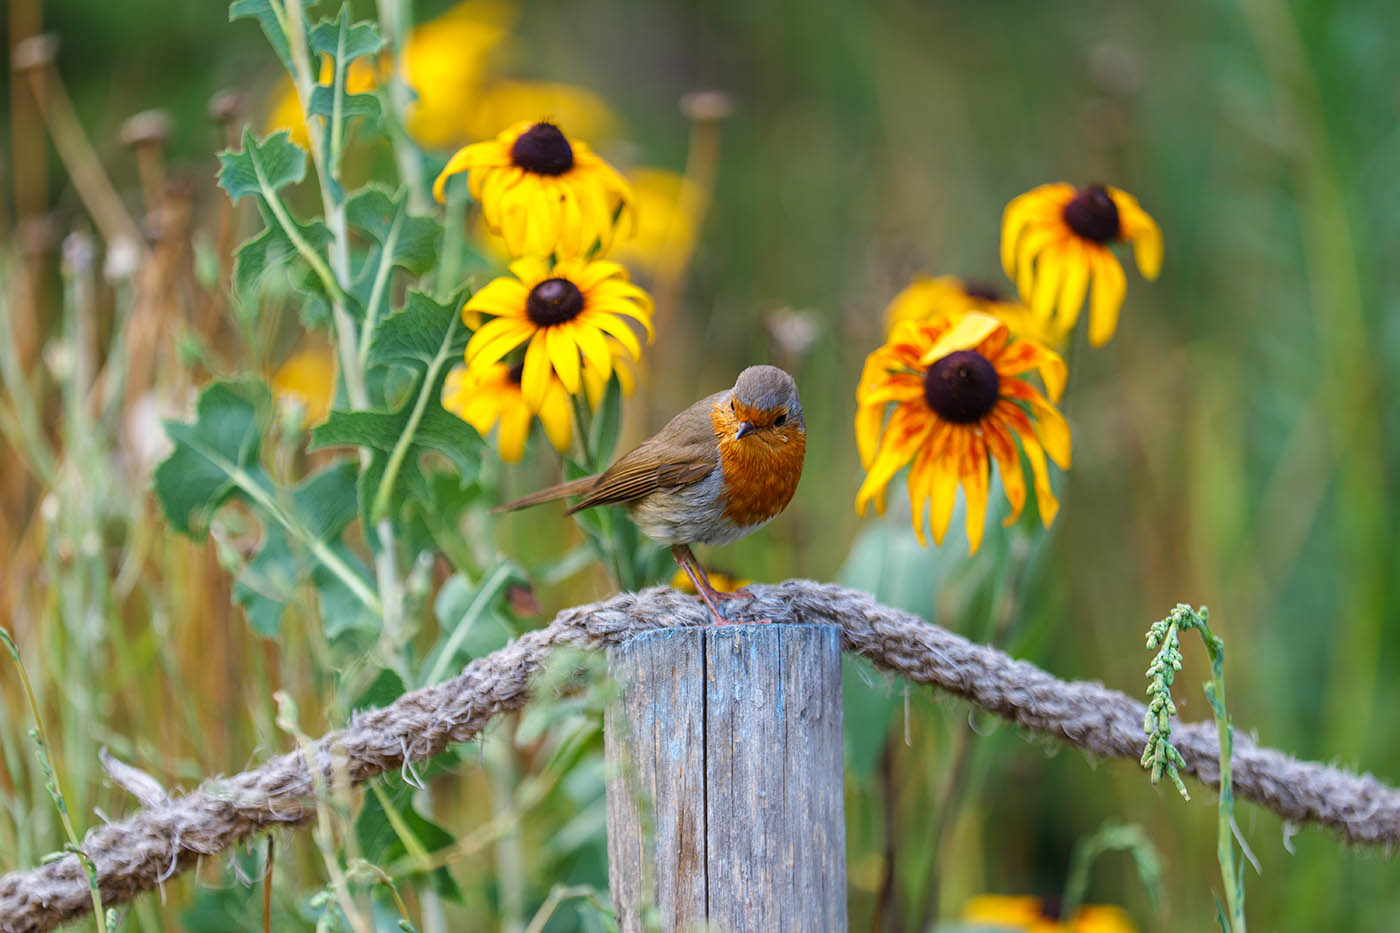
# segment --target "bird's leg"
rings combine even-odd
[[[731,594],[718,592],[710,582],[707,574],[687,544],[672,546],[673,557],[690,578],[698,593],[710,609],[716,624],[730,624],[731,622],[719,612],[716,602],[731,598],[751,597],[752,593],[737,591]],[[767,623],[769,619],[752,620],[757,623]]]

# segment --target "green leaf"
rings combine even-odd
[[[413,837],[409,841],[418,850],[429,855],[454,843],[456,836],[413,809],[414,788],[398,779],[386,778],[381,785],[385,793],[366,793],[363,806],[355,821],[355,832],[362,853],[368,860],[377,864],[387,864],[403,858],[408,854],[409,845],[401,836],[396,824]],[[408,877],[425,877],[429,884],[440,896],[457,902],[461,902],[461,894],[446,867],[441,867],[426,874],[409,872]],[[394,811],[392,817],[385,811],[385,798]]]
[[[267,200],[283,187],[300,182],[305,177],[307,153],[291,141],[289,131],[281,130],[272,134],[260,143],[249,129],[245,129],[242,150],[228,150],[218,153],[221,167],[218,177],[218,184],[225,189],[234,203],[246,196],[257,196]]]
[[[469,335],[455,310],[456,304],[441,305],[422,293],[410,292],[406,309],[383,320],[376,330],[369,354],[371,366],[406,366],[420,373],[410,396],[394,411],[332,411],[327,421],[312,432],[313,447],[352,445],[366,448],[372,451],[371,464],[361,477],[361,510],[369,524],[392,509],[397,514],[410,499],[431,508],[431,492],[418,464],[423,453],[434,451],[448,458],[458,470],[463,484],[475,477],[480,461],[482,440],[470,426],[442,408],[441,397],[450,362],[460,357]]]
[[[381,111],[379,100],[376,95],[367,93],[341,94],[341,119],[362,118],[373,120],[379,119]],[[334,110],[335,89],[330,86],[318,84],[312,92],[308,109],[309,115],[333,118]]]
[[[266,386],[255,380],[215,383],[203,392],[197,403],[195,423],[166,422],[166,430],[175,447],[154,473],[154,490],[172,527],[199,540],[206,534],[209,516],[237,491],[236,473],[257,469],[261,438],[272,422],[272,398]]]
[[[430,269],[436,259],[440,226],[432,218],[408,214],[406,189],[395,195],[383,187],[371,185],[357,192],[346,204],[347,220],[353,226],[371,236],[380,246],[390,265],[403,268],[413,275],[422,275]]]
[[[370,348],[369,362],[370,366],[400,364],[408,364],[426,370],[443,354],[455,357],[463,354],[471,333],[461,322],[460,309],[468,296],[461,295],[442,305],[423,292],[409,291],[404,310],[387,317],[377,325]]]
[[[261,203],[259,207],[266,225],[262,233],[246,241],[237,248],[234,270],[234,290],[240,297],[251,298],[263,275],[269,270],[282,269],[290,262],[302,269],[306,268],[300,257],[296,246]],[[324,250],[330,241],[330,232],[324,224],[317,220],[308,224],[294,223],[300,235],[317,251]],[[313,288],[319,287],[319,283],[315,276],[306,276],[306,284]],[[326,305],[326,321],[330,319],[329,306]]]
[[[301,583],[312,583],[329,638],[354,630],[377,630],[379,607],[364,564],[342,540],[342,533],[356,515],[358,471],[352,461],[337,463],[311,476],[291,491],[278,489],[259,464],[260,440],[273,423],[270,391],[260,381],[216,382],[200,396],[194,423],[171,422],[165,427],[175,447],[154,473],[155,492],[173,527],[195,538],[205,536],[212,513],[235,497],[252,506],[265,528],[261,550],[240,569],[235,595],[255,629],[265,635],[275,634]]]
[[[284,24],[278,19],[278,12],[269,0],[233,0],[229,9],[229,17],[230,23],[245,18],[255,19],[258,23],[284,66],[290,73],[294,69]],[[284,7],[286,2],[302,2],[302,0],[284,0]]]
[[[346,66],[355,59],[376,54],[384,44],[374,23],[366,21],[351,23],[348,5],[342,5],[337,20],[322,20],[313,27],[308,38],[313,52],[331,56],[340,68]]]

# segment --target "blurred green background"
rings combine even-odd
[[[1400,419],[1394,401],[1400,388],[1400,56],[1400,8],[1388,0],[1160,4],[624,2],[525,3],[504,52],[511,75],[579,84],[603,97],[621,118],[617,138],[597,145],[615,163],[685,169],[692,131],[677,102],[693,90],[724,90],[734,110],[720,125],[713,200],[677,310],[649,353],[652,382],[629,403],[639,432],[756,361],[785,362],[797,375],[809,421],[809,458],[794,506],[769,528],[709,557],[714,565],[752,579],[842,578],[978,639],[1003,626],[1012,651],[1056,673],[1142,694],[1145,628],[1178,601],[1206,604],[1226,645],[1230,705],[1238,730],[1285,751],[1400,781],[1400,589]],[[1071,346],[1067,407],[1076,447],[1056,526],[1008,581],[1008,556],[1024,538],[999,537],[971,562],[956,531],[939,552],[919,551],[896,502],[888,522],[860,521],[851,507],[861,474],[851,426],[859,365],[881,339],[881,309],[916,271],[1004,283],[997,256],[1001,209],[1015,194],[1052,180],[1109,182],[1132,192],[1163,227],[1167,253],[1161,280],[1148,286],[1133,271],[1118,334],[1105,349]],[[1121,855],[1097,866],[1089,899],[1126,905],[1143,930],[1207,930],[1215,923],[1214,797],[1203,789],[1187,804],[1128,762],[1097,762],[974,716],[954,703],[852,668],[848,676],[848,814],[852,928],[912,929],[935,908],[947,919],[976,891],[1058,893],[1074,843],[1110,819],[1141,823],[1163,852],[1167,898],[1155,912]],[[171,112],[170,161],[192,179],[199,212],[214,213],[217,136],[205,113],[214,92],[235,87],[259,127],[278,76],[275,59],[250,21],[229,25],[223,3],[65,0],[42,5],[42,28],[61,37],[58,71],[120,192],[134,199],[138,175],[117,138],[127,116],[154,106]],[[1391,860],[1241,803],[1237,822],[1261,866],[1246,870],[1249,920],[1259,929],[1387,929],[1400,914],[1400,868]],[[185,781],[264,758],[269,737],[237,729],[200,754],[159,732],[131,682],[96,685],[107,713],[74,740],[73,755],[124,734],[147,751],[146,766]],[[549,890],[548,870],[606,888],[599,824],[570,862],[532,865],[531,904]],[[566,520],[544,513],[502,531],[524,560],[557,555]],[[48,218],[59,235],[81,223],[81,208],[53,152],[46,148]],[[1185,719],[1205,718],[1206,656],[1192,643],[1176,694]],[[493,859],[480,854],[451,868],[473,904],[494,904]],[[6,248],[15,247],[14,121],[6,120],[1,164]],[[606,593],[601,576],[539,590],[546,612]],[[774,315],[788,310],[819,330],[811,346],[794,348],[772,334]],[[574,815],[553,796],[526,817],[533,838],[548,838]],[[234,629],[238,658],[263,654],[229,609],[176,621]],[[554,455],[539,443],[512,486],[522,491],[555,476]],[[9,494],[5,531],[17,542],[42,490]],[[958,790],[937,868],[932,843],[955,771]],[[26,598],[43,601],[41,588],[9,604],[23,642]],[[23,835],[24,807],[11,805],[6,839]],[[194,716],[238,716],[239,690],[222,691],[229,708]],[[7,30],[38,5],[11,0]],[[473,808],[465,804],[449,831],[467,834]],[[414,18],[428,19],[446,4],[417,3]],[[17,794],[13,748],[4,786]],[[5,69],[7,100],[24,92]]]

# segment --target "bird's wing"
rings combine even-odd
[[[584,498],[570,508],[570,513],[594,506],[635,501],[658,490],[679,488],[700,481],[714,470],[718,463],[718,448],[709,414],[716,402],[727,396],[727,391],[702,399],[679,414],[659,432],[620,458],[598,478]]]

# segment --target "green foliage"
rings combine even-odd
[[[229,21],[234,22],[240,19],[248,18],[256,20],[263,31],[273,49],[288,71],[292,70],[293,66],[285,19],[286,4],[290,2],[304,5],[304,0],[233,0],[229,8]]]
[[[473,429],[442,408],[440,401],[449,363],[461,356],[469,335],[453,303],[441,305],[423,293],[410,292],[405,309],[384,319],[375,332],[367,358],[372,367],[405,366],[416,373],[413,391],[395,411],[333,411],[327,421],[313,432],[313,446],[357,445],[371,451],[370,463],[360,479],[361,501],[370,523],[390,515],[399,516],[405,503],[411,500],[430,507],[433,491],[418,463],[423,453],[434,452],[446,457],[455,467],[463,484],[473,479],[480,464],[481,440]]]
[[[329,638],[353,629],[374,630],[379,607],[362,563],[342,538],[355,512],[357,471],[349,461],[327,468],[288,492],[279,489],[260,464],[260,441],[272,428],[271,394],[260,381],[217,382],[201,393],[194,423],[171,422],[165,427],[175,447],[154,473],[154,491],[173,527],[192,537],[203,538],[214,512],[235,498],[252,508],[264,525],[263,541],[256,556],[240,569],[234,595],[259,634],[274,636],[301,582],[312,583]]]

